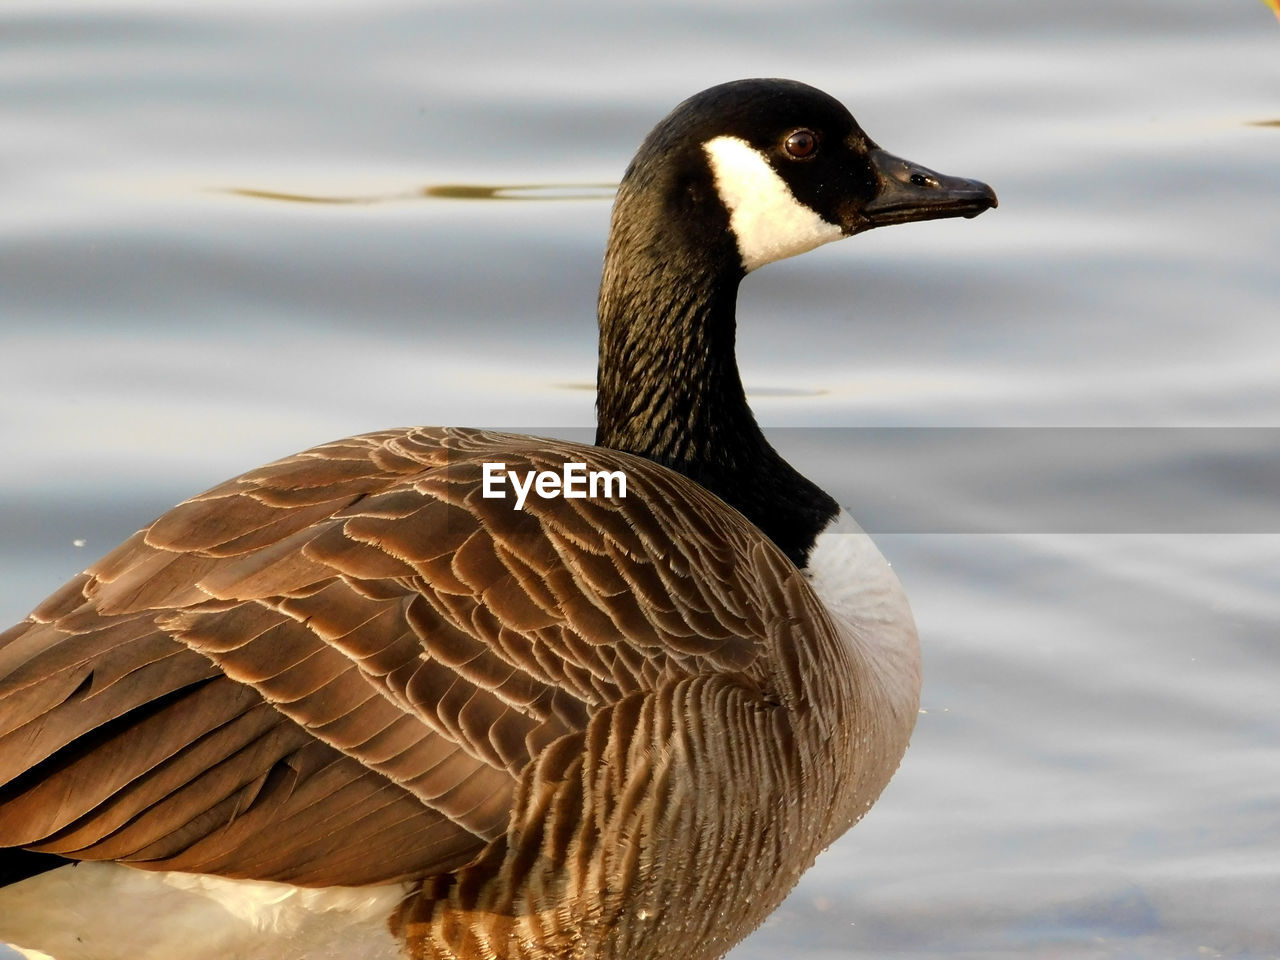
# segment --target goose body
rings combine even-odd
[[[0,883],[0,940],[57,960],[411,958],[417,960],[717,958],[759,924],[819,854],[869,809],[902,759],[918,709],[919,657],[912,617],[896,577],[857,524],[770,448],[748,410],[733,355],[736,285],[755,266],[882,223],[977,214],[996,203],[985,184],[944,177],[881,152],[836,100],[800,83],[757,79],[715,87],[684,102],[645,139],[618,192],[602,286],[597,446],[464,429],[406,428],[338,440],[251,471],[177,506],[66,585],[0,638]],[[517,508],[485,483],[497,463],[520,476],[582,471],[626,478],[626,489],[572,497],[564,483],[536,490]]]

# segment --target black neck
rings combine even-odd
[[[631,197],[620,194],[602,285],[599,308],[600,332],[596,444],[638,454],[686,475],[740,511],[802,568],[817,534],[839,511],[834,500],[792,468],[766,441],[746,401],[735,357],[737,288],[744,274],[727,228],[699,243],[656,234],[661,225],[651,219],[646,230],[642,211],[627,211]],[[695,196],[695,190],[686,183],[685,194]],[[619,231],[619,222],[632,225]]]

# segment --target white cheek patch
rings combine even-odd
[[[720,136],[703,143],[719,195],[730,214],[730,226],[736,238],[744,269],[749,272],[766,263],[797,255],[844,236],[842,229],[824,219],[810,207],[800,203],[763,154],[738,137]]]

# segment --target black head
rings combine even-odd
[[[944,217],[973,216],[996,205],[995,193],[984,183],[942,175],[888,154],[865,134],[843,104],[813,87],[790,80],[756,79],[727,83],[702,91],[677,106],[647,137],[628,170],[620,194],[620,205],[627,209],[629,194],[641,194],[650,214],[660,218],[648,225],[656,230],[683,231],[696,248],[721,247],[726,239],[735,240],[744,271],[877,226]],[[649,219],[633,209],[627,211],[632,220]]]

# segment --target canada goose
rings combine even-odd
[[[712,958],[722,955],[774,909],[819,853],[866,812],[899,764],[917,714],[920,663],[913,620],[898,581],[874,547],[831,498],[786,464],[763,437],[747,405],[734,354],[736,288],[750,269],[880,225],[981,213],[997,203],[986,184],[943,176],[883,152],[835,99],[795,81],[749,80],[716,86],[681,103],[645,140],[618,189],[601,289],[597,447],[466,429],[395,429],[332,442],[250,471],[174,508],[55,593],[0,639],[0,840],[0,939],[63,960],[426,958]]]

